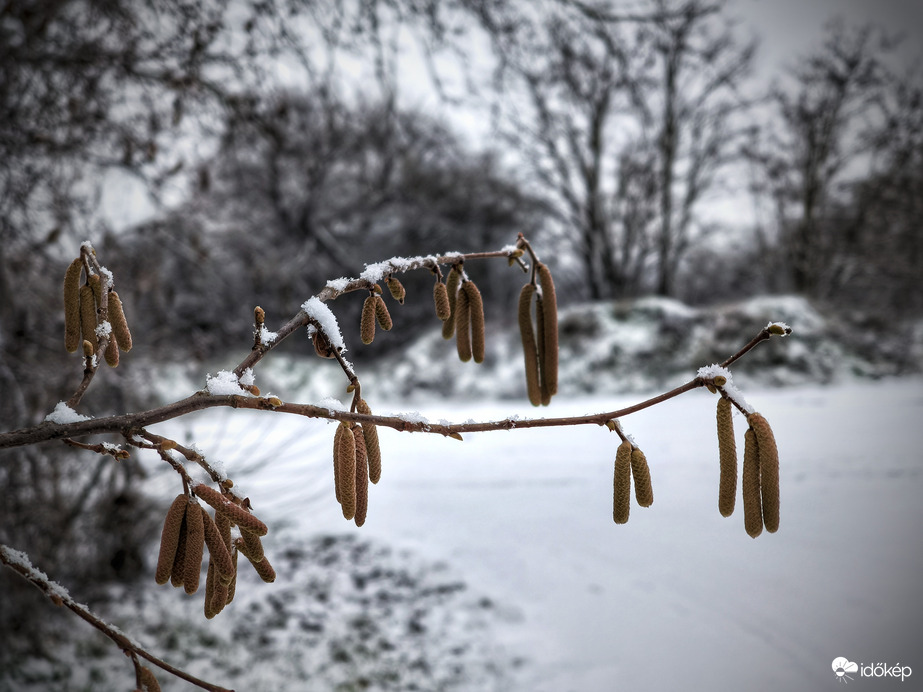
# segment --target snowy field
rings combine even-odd
[[[462,441],[381,429],[384,476],[371,490],[368,522],[360,529],[342,519],[334,497],[331,458],[332,424],[291,417],[236,411],[212,411],[188,418],[193,428],[180,433],[178,421],[154,429],[195,441],[210,458],[221,461],[271,529],[267,542],[279,576],[275,584],[244,583],[245,594],[211,622],[201,617],[201,599],[150,584],[170,601],[185,602],[192,623],[218,644],[189,661],[189,668],[215,682],[252,690],[257,678],[268,689],[335,689],[338,672],[328,663],[311,664],[312,643],[286,644],[283,626],[271,639],[295,660],[261,667],[255,661],[235,680],[227,629],[280,599],[298,609],[318,610],[349,591],[326,589],[321,603],[313,600],[320,574],[336,573],[341,557],[323,556],[333,537],[353,537],[339,544],[363,547],[361,580],[353,574],[352,591],[382,574],[373,570],[376,554],[388,568],[391,588],[409,583],[393,567],[403,565],[420,578],[406,594],[420,604],[416,641],[403,626],[391,632],[390,646],[399,652],[378,665],[408,665],[398,650],[420,648],[432,663],[457,658],[459,676],[408,677],[389,689],[467,689],[579,692],[618,690],[818,690],[838,688],[830,661],[841,656],[856,662],[910,665],[915,680],[923,671],[923,380],[743,392],[774,428],[781,455],[782,518],[780,532],[751,539],[744,531],[740,497],[734,516],[722,519],[717,510],[718,469],[713,396],[702,389],[623,420],[624,426],[647,455],[652,471],[655,502],[648,510],[633,505],[628,525],[612,523],[612,470],[617,438],[604,428],[583,427],[474,434]],[[640,399],[625,396],[570,399],[537,411],[508,402],[467,404],[417,401],[395,410],[368,397],[375,413],[418,410],[432,420],[485,420],[515,415],[569,415],[612,410]],[[374,634],[387,629],[392,608],[354,598],[348,624],[364,613]],[[900,680],[853,677],[855,689],[904,689]],[[173,474],[163,476],[165,498],[178,490]],[[344,689],[376,688],[374,675]],[[156,631],[138,637],[157,651]],[[740,450],[744,422],[736,419]]]

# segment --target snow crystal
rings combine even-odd
[[[259,335],[260,342],[264,344],[270,344],[274,342],[278,339],[278,333],[268,330],[263,324],[260,328]]]
[[[327,281],[326,287],[338,293],[340,293],[345,290],[350,282],[349,278],[343,277],[338,278]]]
[[[65,402],[61,401],[56,405],[54,410],[46,416],[44,420],[52,423],[63,424],[73,423],[86,420],[90,420],[90,417],[79,414],[67,405]]]
[[[247,386],[251,386],[255,384],[255,379],[254,374],[252,368],[247,368],[241,375],[239,379],[240,384]]]
[[[108,321],[103,321],[96,327],[95,332],[97,336],[101,338],[110,336],[112,330],[111,325]]]
[[[105,267],[101,266],[100,268],[100,272],[104,278],[104,287],[108,289],[112,288],[114,284],[114,278],[112,272]]]
[[[237,395],[252,396],[249,392],[241,388],[240,383],[242,382],[247,385],[251,385],[253,381],[252,371],[248,368],[249,376],[246,371],[239,381],[237,377],[232,371],[219,371],[215,376],[207,375],[206,388],[208,393],[215,396],[224,395]]]
[[[339,400],[333,397],[324,397],[317,406],[325,408],[332,412],[337,411],[348,412],[349,408]]]
[[[345,349],[345,344],[335,316],[329,308],[315,296],[303,303],[301,307],[309,317],[317,322],[332,346],[339,349]]]
[[[409,412],[401,412],[392,415],[400,419],[411,423],[429,425],[429,420],[419,412],[415,411]]]

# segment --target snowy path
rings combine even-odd
[[[194,438],[211,458],[224,458],[261,517],[306,533],[356,532],[450,564],[478,592],[488,594],[511,613],[501,643],[528,659],[519,689],[535,692],[701,689],[793,690],[835,689],[832,658],[909,665],[923,677],[923,543],[918,536],[923,520],[923,381],[744,393],[774,427],[782,462],[782,519],[780,532],[753,540],[744,532],[740,498],[734,516],[725,520],[717,512],[717,449],[714,427],[714,396],[700,391],[623,420],[626,428],[646,453],[652,470],[655,504],[648,510],[633,505],[629,524],[617,527],[611,520],[612,462],[618,439],[604,428],[587,427],[470,435],[465,441],[381,431],[384,471],[381,483],[372,488],[368,523],[360,530],[342,520],[333,496],[330,451],[333,427],[321,422],[258,415],[245,425],[245,411],[198,417]],[[609,410],[638,399],[612,398],[561,402],[541,411],[518,410],[509,402],[471,405],[413,404],[432,420],[489,419],[517,413],[554,416]],[[862,689],[893,689],[899,680],[861,680]],[[375,412],[389,413],[372,399]],[[745,424],[737,419],[738,439]]]

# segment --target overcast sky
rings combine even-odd
[[[851,25],[873,22],[893,32],[900,32],[904,35],[903,54],[919,58],[923,53],[923,0],[728,0],[728,9],[743,20],[743,26],[754,29],[761,38],[760,63],[766,74],[789,62],[797,56],[810,50],[821,39],[825,24],[839,15]]]

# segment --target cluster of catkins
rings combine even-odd
[[[622,524],[628,522],[630,507],[631,483],[634,477],[635,495],[638,505],[642,507],[650,507],[653,502],[653,495],[650,471],[646,458],[642,451],[628,440],[624,440],[617,449],[614,467],[614,481],[613,518],[615,523]]]
[[[84,355],[89,358],[95,354],[98,339],[103,336],[109,336],[109,344],[105,351],[105,360],[112,368],[119,364],[119,350],[127,352],[132,348],[132,339],[118,294],[112,287],[111,276],[102,277],[96,273],[92,273],[79,256],[68,267],[65,274],[64,285],[65,325],[65,345],[68,352],[73,353],[82,345]],[[101,320],[101,310],[104,296],[102,291],[106,291],[107,320]],[[80,279],[85,271],[87,275],[85,281],[81,286]]]
[[[175,587],[183,586],[188,595],[198,591],[204,547],[208,547],[210,557],[207,570],[204,611],[206,618],[211,619],[233,600],[236,582],[238,553],[242,553],[253,565],[259,576],[266,582],[275,581],[275,572],[264,554],[260,538],[268,533],[266,525],[243,507],[224,494],[204,484],[198,484],[192,490],[193,494],[216,510],[214,519],[195,497],[182,493],[175,498],[169,509],[164,523],[155,577],[156,582],[161,585],[169,582]],[[240,537],[232,541],[231,528],[235,525],[239,528]]]
[[[780,517],[779,462],[778,450],[771,427],[765,417],[755,411],[747,414],[748,428],[744,436],[745,445],[741,485],[744,508],[744,522],[747,533],[754,538],[760,535],[764,527],[770,534],[778,530]],[[717,407],[717,426],[720,470],[718,507],[722,516],[729,516],[734,512],[737,481],[737,457],[732,418],[732,405],[728,398],[720,397]]]
[[[370,293],[363,305],[360,322],[360,337],[363,343],[367,345],[373,342],[377,323],[380,328],[386,331],[390,331],[393,325],[392,318],[381,294],[382,290],[378,284],[374,284],[370,289]],[[386,277],[386,283],[393,298],[403,305],[405,295],[405,290],[402,284],[393,276]]]
[[[378,483],[381,476],[381,459],[377,428],[372,424],[349,423],[344,421],[338,425],[334,440],[334,479],[336,498],[341,506],[344,517],[348,520],[354,520],[357,526],[362,526],[365,522],[368,506],[368,483]],[[365,415],[371,415],[371,411],[367,403],[360,397],[355,408],[358,412]]]
[[[483,363],[485,356],[485,322],[483,302],[481,294],[474,282],[464,272],[463,263],[459,262],[452,267],[444,284],[438,279],[434,287],[434,300],[436,316],[443,322],[442,335],[447,340],[455,336],[458,355],[463,362],[468,362],[473,359],[475,363]]]

